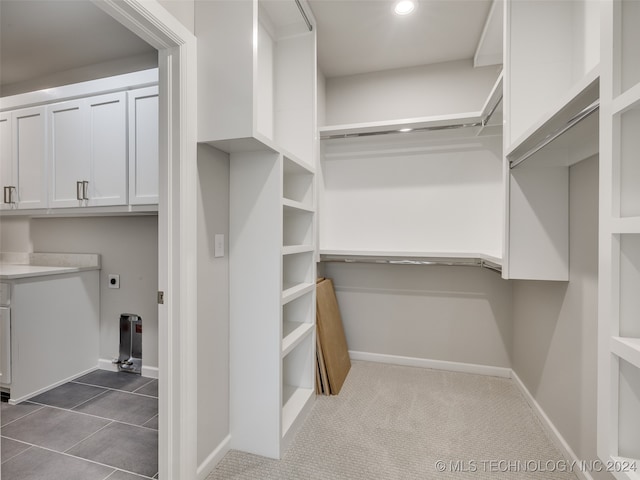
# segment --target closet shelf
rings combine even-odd
[[[630,108],[640,108],[640,83],[639,83],[622,94],[614,99],[613,104],[613,115],[621,113]]]
[[[302,341],[313,331],[315,324],[311,323],[284,321],[283,326],[282,355],[283,357],[290,353]]]
[[[292,211],[299,211],[312,213],[315,211],[313,207],[305,204],[301,202],[296,201],[286,198],[284,198],[281,200],[286,213],[287,210]]]
[[[599,66],[589,72],[558,102],[556,106],[540,118],[507,149],[506,156],[510,162],[511,168],[513,168],[534,154],[542,148],[572,129],[572,126],[580,124],[582,120],[590,117],[599,108],[599,85],[600,71]]]
[[[313,245],[292,245],[288,246],[283,246],[282,251],[282,255],[291,255],[301,253],[305,253],[312,252],[315,250]]]
[[[485,254],[464,252],[397,252],[365,251],[320,250],[320,262],[368,263],[402,265],[436,265],[459,266],[475,266],[489,269],[500,273],[502,269],[502,260],[497,257]]]
[[[497,127],[502,125],[489,125],[489,121],[500,105],[502,98],[502,89],[503,75],[500,73],[481,110],[472,112],[412,118],[383,121],[336,125],[320,127],[319,131],[321,140],[389,134],[399,134],[413,132],[431,132],[435,134],[441,134],[447,138],[454,137],[466,138],[480,135],[487,126]]]
[[[616,337],[611,337],[611,351],[616,355],[634,365],[635,367],[640,368],[640,338]]]
[[[282,432],[283,438],[287,434],[291,426],[308,404],[314,394],[314,389],[310,388],[297,387],[288,385],[283,385],[283,398],[282,421]]]
[[[312,283],[300,283],[283,289],[282,296],[282,305],[286,304],[314,290],[316,284]]]
[[[611,219],[611,229],[612,233],[617,234],[640,234],[640,217],[627,217],[623,218],[617,218]]]

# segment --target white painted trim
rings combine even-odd
[[[159,332],[159,476],[165,480],[192,479],[196,477],[197,463],[197,314],[197,260],[196,255],[197,193],[197,51],[195,36],[156,0],[90,0],[97,6],[159,51],[160,128],[159,132],[160,154],[160,179],[158,245],[158,289],[165,292],[165,303],[158,308]]]
[[[230,449],[230,444],[231,436],[227,435],[223,440],[198,467],[197,472],[197,480],[205,480]]]
[[[511,375],[513,380],[546,430],[567,461],[579,465],[581,461],[544,411],[515,372],[512,370]],[[583,471],[579,468],[575,468],[573,473],[581,480],[594,480],[589,472]]]
[[[112,362],[112,360],[104,359],[102,359],[102,358],[98,360],[98,369],[106,371],[117,372],[118,370],[117,365]]]
[[[159,369],[158,367],[154,367],[146,366],[143,365],[141,369],[141,376],[147,378],[158,379],[159,377]]]
[[[360,360],[398,365],[426,368],[456,372],[467,373],[507,378],[511,378],[512,371],[510,368],[482,365],[447,361],[392,355],[353,351],[349,351],[350,358],[353,360]]]
[[[22,108],[67,100],[92,96],[154,85],[158,84],[158,68],[114,76],[103,79],[92,80],[78,83],[5,97],[0,99],[0,111]]]
[[[74,380],[82,376],[92,372],[96,370],[94,367],[59,381],[30,393],[29,394],[16,399],[12,398],[9,399],[8,404],[15,405],[27,400],[40,394],[50,390],[64,384]]]

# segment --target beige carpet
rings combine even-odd
[[[278,461],[236,451],[229,452],[207,480],[240,479],[262,480],[281,479],[355,480],[388,479],[479,479],[492,478],[515,479],[577,479],[572,473],[552,471],[563,458],[547,436],[537,418],[510,379],[362,362],[353,362],[353,367],[339,396],[318,398],[308,419],[282,460]]]

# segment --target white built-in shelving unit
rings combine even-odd
[[[195,26],[199,33],[199,72],[200,92],[198,140],[230,153],[230,431],[232,448],[274,458],[281,457],[313,404],[315,397],[315,337],[316,229],[315,166],[317,154],[316,125],[316,44],[315,21],[306,2],[294,0],[254,0],[248,1],[201,2]]]
[[[319,208],[320,260],[401,264],[431,264],[486,265],[499,270],[501,262],[502,184],[502,108],[502,77],[500,73],[481,110],[454,114],[320,127],[322,154]]]
[[[544,2],[523,0],[505,2],[506,28],[504,86],[504,146],[505,224],[504,228],[503,277],[509,279],[554,280],[569,281],[569,166],[598,153],[598,128],[600,36],[600,3],[587,0],[568,2]]]
[[[608,0],[603,2],[602,61],[600,131],[601,154],[600,159],[599,316],[598,454],[602,460],[622,467],[640,463],[640,299],[640,190],[640,92],[640,35],[637,27],[640,22],[640,3],[632,0]],[[616,479],[640,479],[640,471],[622,468],[614,473]]]

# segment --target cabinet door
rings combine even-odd
[[[82,182],[89,182],[90,176],[88,154],[87,116],[85,105],[85,100],[81,99],[48,106],[49,138],[49,164],[51,169],[50,180],[50,204],[51,208],[84,206],[86,203],[83,199],[85,195]]]
[[[88,206],[126,205],[127,201],[127,155],[126,92],[120,92],[112,94],[91,97],[86,100],[88,114],[89,144],[90,179],[88,187]]]
[[[45,107],[33,107],[12,112],[12,152],[14,160],[14,175],[17,185],[17,208],[24,209],[47,208],[47,189],[45,115]]]
[[[6,307],[0,307],[0,383],[5,384],[11,384],[11,347],[10,308]]]
[[[0,209],[8,209],[13,207],[12,203],[4,203],[4,190],[7,187],[16,186],[16,180],[14,176],[14,167],[13,163],[14,159],[12,153],[12,137],[11,112],[0,113],[0,195],[3,195],[0,199]]]
[[[158,178],[159,156],[158,134],[159,128],[158,104],[158,86],[129,91],[129,204],[158,204],[158,199],[159,177]]]

